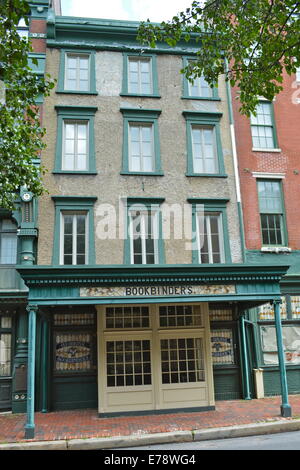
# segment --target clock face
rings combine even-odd
[[[23,200],[26,201],[30,201],[31,199],[31,194],[29,193],[24,193],[22,197]]]

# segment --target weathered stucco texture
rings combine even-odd
[[[187,204],[187,197],[229,198],[227,212],[232,261],[241,263],[241,252],[230,135],[225,83],[219,83],[219,94],[221,101],[206,101],[182,99],[182,57],[173,55],[158,55],[157,62],[159,91],[162,98],[144,98],[121,96],[122,82],[123,56],[121,52],[98,51],[96,55],[96,78],[98,95],[57,94],[54,90],[45,103],[45,117],[44,124],[47,130],[46,142],[47,147],[42,156],[42,162],[49,170],[44,180],[49,193],[41,198],[39,204],[39,241],[38,264],[52,264],[54,224],[54,205],[51,195],[88,196],[97,196],[98,200],[95,204],[95,234],[98,222],[102,219],[97,216],[97,207],[105,202],[119,209],[119,197],[163,197],[166,204]],[[63,175],[53,174],[57,129],[57,114],[54,105],[97,106],[98,110],[95,115],[95,142],[97,175]],[[158,119],[162,168],[165,176],[143,176],[121,175],[123,136],[123,114],[119,111],[121,107],[149,109],[160,109],[161,113]],[[182,110],[201,111],[220,111],[224,114],[221,120],[221,134],[225,168],[228,178],[190,177],[185,176],[187,165],[186,123]],[[124,264],[124,240],[118,239],[101,240],[95,235],[96,264]],[[165,260],[167,264],[184,264],[192,262],[192,252],[185,249],[185,239],[174,240],[172,236],[169,240],[164,240]],[[47,71],[53,77],[58,77],[60,56],[60,51],[55,49],[47,49]]]

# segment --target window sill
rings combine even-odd
[[[120,175],[133,176],[164,176],[164,173],[162,172],[143,172],[124,171],[120,172]]]
[[[68,175],[97,175],[98,173],[99,172],[93,171],[75,171],[59,170],[55,170],[51,173],[55,174]]]
[[[150,94],[144,94],[126,93],[120,93],[120,96],[132,97],[151,98],[161,98],[161,95],[157,94],[158,93]]]
[[[291,253],[292,251],[292,249],[288,247],[282,246],[263,246],[260,251],[263,253],[277,253],[275,254],[284,253]]]
[[[188,172],[184,174],[189,177],[202,177],[219,178],[226,178],[229,176],[226,174],[219,174],[201,173],[190,173]]]
[[[56,90],[56,93],[59,94],[71,94],[88,95],[98,95],[98,92],[96,91],[86,91],[68,90]]]
[[[283,151],[279,148],[272,148],[268,149],[264,148],[252,148],[252,151],[257,152],[268,152],[279,153]]]
[[[183,96],[180,98],[184,99],[195,100],[214,101],[221,101],[221,98],[217,97],[205,97],[189,96]]]

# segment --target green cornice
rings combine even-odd
[[[199,46],[199,42],[195,40],[194,44],[188,43],[183,40],[176,47],[171,47],[163,43],[158,43],[155,49],[141,44],[136,38],[140,22],[75,17],[55,16],[50,8],[47,21],[47,41],[48,47],[61,47],[84,48],[103,50],[128,51],[131,52],[142,51],[154,53],[189,54],[195,54]],[[192,35],[195,39],[200,36]]]
[[[28,267],[22,266],[17,266],[17,270],[21,275],[28,287],[47,286],[65,287],[89,285],[90,286],[133,284],[143,284],[150,283],[154,284],[169,283],[211,283],[215,284],[236,283],[278,283],[287,270],[289,266],[279,266],[235,264],[224,264],[222,265],[204,265],[200,266],[190,265],[171,265],[139,266],[135,265],[129,266],[122,265],[94,266],[39,266],[37,265]]]

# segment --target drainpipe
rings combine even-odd
[[[244,316],[241,316],[240,319],[241,342],[242,352],[242,356],[244,367],[244,376],[245,390],[245,394],[244,399],[247,400],[251,400],[250,386],[249,379],[249,366],[247,350],[246,339],[245,324],[245,320]]]
[[[280,309],[281,299],[279,300],[274,300],[273,303],[274,304],[275,320],[276,334],[278,355],[280,376],[281,388],[282,397],[281,412],[281,417],[292,417],[292,412],[291,407],[288,401],[288,392],[286,370],[284,352],[282,338],[282,327],[281,322]]]
[[[242,209],[240,184],[238,168],[238,161],[237,154],[235,133],[233,112],[230,86],[230,82],[226,82],[226,88],[228,107],[230,128],[230,132],[232,148],[233,156],[234,172],[236,193],[238,213],[241,243],[242,253],[242,258],[244,264],[246,262],[245,249],[245,241],[244,230]],[[226,59],[225,63],[226,73],[228,70],[228,64]]]
[[[34,412],[35,404],[35,376],[36,342],[36,315],[38,308],[36,305],[30,305],[26,308],[29,314],[28,323],[28,367],[27,390],[27,418],[25,426],[25,439],[33,439],[35,434]]]

